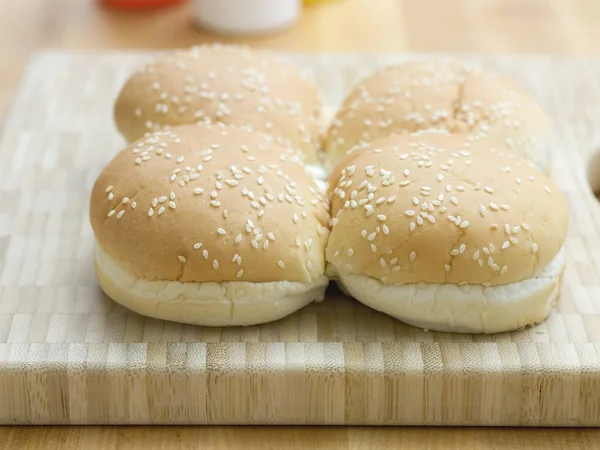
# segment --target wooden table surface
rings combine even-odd
[[[543,53],[577,55],[596,55],[600,49],[600,3],[595,0],[335,0],[306,8],[300,21],[291,29],[280,34],[248,38],[216,37],[193,27],[189,2],[167,9],[141,13],[124,13],[98,7],[95,0],[3,0],[0,4],[0,28],[3,34],[0,44],[0,120],[5,115],[26,61],[35,51],[46,48],[78,49],[155,48],[183,47],[209,41],[241,42],[260,47],[283,50],[341,52],[397,51],[498,52]],[[584,429],[520,429],[291,427],[0,427],[0,448],[30,449],[55,448],[72,449],[117,448],[121,449],[182,448],[278,449],[282,448],[365,449],[391,448],[436,450],[441,449],[585,449],[600,448],[600,430]]]

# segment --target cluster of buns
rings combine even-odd
[[[229,46],[202,46],[166,55],[129,77],[115,104],[116,125],[131,145],[113,158],[98,177],[92,192],[90,216],[96,238],[95,265],[100,285],[112,299],[143,315],[187,323],[212,326],[257,324],[282,318],[314,301],[322,301],[330,279],[335,280],[343,291],[369,306],[420,327],[444,331],[492,333],[520,328],[545,320],[556,302],[565,261],[564,242],[569,221],[565,199],[540,167],[547,161],[543,143],[550,127],[544,114],[535,102],[502,78],[458,63],[435,60],[412,61],[386,69],[361,82],[340,107],[328,128],[321,134],[319,90],[290,63],[267,53]],[[330,174],[325,190],[313,176]]]

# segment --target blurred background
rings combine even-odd
[[[151,49],[164,49],[217,41],[249,44],[258,47],[291,51],[326,52],[494,52],[555,53],[576,55],[595,53],[599,47],[600,2],[596,0],[304,0],[157,0],[1,0],[0,5],[0,28],[4,36],[0,41],[0,119],[4,117],[25,64],[32,54],[40,49],[101,50],[130,48]]]

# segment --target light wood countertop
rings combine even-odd
[[[149,12],[119,12],[98,7],[95,0],[4,0],[0,8],[0,28],[4,31],[0,44],[0,120],[5,116],[25,63],[35,51],[48,48],[73,49],[165,48],[182,47],[210,41],[239,42],[277,50],[335,52],[501,52],[546,53],[573,55],[596,55],[600,50],[600,3],[595,0],[339,0],[307,7],[301,19],[293,28],[280,34],[248,38],[223,38],[202,32],[193,27],[189,2],[171,8]],[[74,449],[114,448],[131,449],[167,448],[238,449],[361,449],[398,448],[414,450],[505,448],[518,449],[583,449],[600,448],[600,430],[584,429],[389,428],[313,427],[0,427],[0,448],[31,449],[55,448]]]

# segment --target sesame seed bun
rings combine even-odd
[[[564,197],[549,178],[522,158],[503,151],[502,142],[493,143],[491,139],[471,140],[463,135],[423,133],[416,136],[407,135],[382,138],[347,156],[330,176],[332,228],[326,251],[329,272],[336,275],[352,296],[379,310],[414,323],[430,323],[429,328],[447,331],[471,331],[492,332],[490,326],[483,323],[483,316],[461,324],[449,320],[447,311],[460,315],[467,297],[471,302],[484,301],[483,310],[496,311],[484,302],[487,294],[503,299],[501,305],[512,305],[503,313],[515,315],[514,319],[498,322],[499,328],[492,331],[506,331],[509,324],[533,323],[546,316],[551,299],[547,303],[523,293],[522,308],[513,308],[514,304],[500,294],[514,292],[510,286],[527,281],[528,290],[559,253],[565,241],[568,224],[568,208]],[[379,286],[356,276],[374,280],[386,287],[385,296],[379,287],[369,294],[368,289]],[[418,291],[419,302],[412,302],[413,296],[403,297],[408,288]],[[552,280],[558,283],[563,265],[552,271]],[[534,284],[545,292],[554,292],[548,284]],[[432,317],[431,303],[445,315]],[[402,302],[391,302],[395,288]],[[473,286],[477,286],[480,292],[476,295]],[[494,292],[487,288],[502,287]],[[545,296],[534,289],[534,294]]]
[[[321,300],[328,281],[324,274],[324,250],[328,236],[328,203],[302,165],[281,146],[260,135],[225,125],[186,125],[153,133],[135,142],[115,157],[98,176],[92,192],[90,217],[97,243],[96,266],[101,286],[113,299],[140,313],[159,318],[204,325],[244,325],[273,320],[284,316],[314,300]],[[245,314],[252,306],[256,305],[256,314]],[[238,310],[237,300],[245,304]]]
[[[508,150],[531,159],[543,170],[547,170],[549,165],[547,147],[550,134],[550,123],[545,113],[533,99],[507,79],[455,60],[422,59],[409,61],[393,66],[387,67],[361,81],[348,95],[338,110],[324,138],[324,145],[329,166],[333,167],[352,147],[365,145],[375,139],[395,134],[405,134],[433,128],[482,137],[490,136],[503,141]]]
[[[220,122],[239,126],[260,133],[299,152],[308,163],[315,163],[320,142],[319,133],[320,96],[314,83],[306,79],[301,71],[288,61],[265,52],[241,47],[215,44],[199,46],[184,50],[177,50],[162,57],[133,74],[126,82],[115,103],[114,114],[116,125],[124,137],[130,142],[143,136],[146,132],[158,130],[167,125]]]

